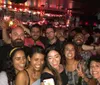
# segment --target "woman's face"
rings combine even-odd
[[[47,58],[49,63],[50,63],[50,65],[56,69],[58,69],[59,68],[61,56],[60,55],[57,51],[53,50],[51,50],[48,54],[47,56],[49,57]]]
[[[75,49],[73,45],[71,44],[67,44],[65,47],[64,52],[66,59],[73,59],[75,56]]]
[[[26,64],[26,59],[24,51],[20,50],[18,52],[17,50],[15,54],[14,55],[13,60],[13,64],[16,71],[16,72],[24,70],[24,68]]]
[[[100,79],[100,62],[92,61],[90,64],[90,72],[93,77],[97,79]]]
[[[33,56],[31,58],[29,57],[30,64],[33,68],[35,71],[40,71],[42,69],[44,62],[44,55],[40,53],[37,53],[33,54]]]

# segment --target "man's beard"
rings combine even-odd
[[[40,39],[38,38],[33,38],[32,36],[32,38],[34,41],[38,41]]]
[[[73,42],[78,46],[82,46],[83,44],[83,42],[78,43],[78,42],[74,40]]]
[[[16,47],[20,47],[24,46],[24,41],[20,39],[18,39],[10,41],[12,42],[12,46]]]

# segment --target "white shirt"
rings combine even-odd
[[[5,71],[1,71],[3,72],[0,72],[0,85],[8,85],[8,80],[7,75]]]
[[[35,81],[32,85],[40,85],[40,79],[39,79]]]

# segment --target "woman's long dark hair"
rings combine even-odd
[[[7,59],[5,67],[4,66],[3,71],[5,71],[7,75],[8,79],[8,85],[13,85],[10,83],[14,83],[16,75],[15,69],[13,65],[13,58],[16,52],[20,50],[25,51],[21,48],[13,48],[10,52],[8,56],[7,55]]]
[[[48,61],[48,53],[53,50],[57,51],[60,55],[60,51],[53,45],[50,45],[47,49],[46,47],[46,51],[44,52],[46,52],[45,63],[45,67],[47,67],[54,75],[54,77],[57,82],[56,83],[55,81],[56,85],[62,85],[62,84],[59,72],[54,68],[52,67]]]
[[[34,47],[33,45],[30,49],[29,55],[30,59],[35,53],[40,53],[44,55],[45,55],[45,49],[44,51],[43,47],[36,45]]]

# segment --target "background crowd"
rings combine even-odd
[[[91,30],[81,27],[70,28],[62,29],[58,28],[56,29],[52,23],[49,23],[45,26],[37,24],[31,25],[33,26],[24,26],[21,22],[17,20],[13,20],[13,29],[12,26],[6,21],[2,20],[0,23],[0,26],[2,30],[2,39],[0,49],[0,85],[99,85],[100,83],[100,29],[98,28],[93,29],[95,30]]]

